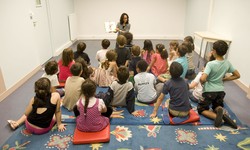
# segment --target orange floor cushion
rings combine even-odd
[[[192,109],[190,109],[189,116],[190,117],[186,120],[178,124],[184,124],[189,123],[196,122],[200,120],[200,116]],[[170,115],[169,114],[170,124],[175,124],[172,120],[172,116]]]
[[[75,129],[73,137],[73,144],[83,144],[98,143],[109,142],[110,140],[110,124],[108,124],[108,126],[102,130],[97,132],[85,132],[79,131],[76,127]]]

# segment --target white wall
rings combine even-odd
[[[250,84],[250,78],[249,80],[250,75],[249,66],[250,66],[249,55],[250,54],[248,45],[250,32],[249,28],[250,26],[250,22],[249,18],[250,10],[249,11],[250,1],[248,0],[243,0],[239,1],[235,0],[205,0],[201,1],[197,0],[187,0],[187,15],[185,35],[189,35],[197,31],[209,31],[232,40],[228,54],[228,59],[239,72],[240,72],[241,76],[240,81],[248,88]],[[211,4],[213,8],[207,8]],[[195,18],[204,18],[199,20]],[[193,9],[198,9],[198,11]]]
[[[105,21],[112,21],[119,22],[120,16],[124,11],[130,16],[131,29],[130,31],[134,34],[134,38],[137,39],[141,38],[143,39],[147,38],[164,39],[169,38],[174,39],[172,38],[182,39],[183,37],[185,22],[186,0],[156,0],[158,1],[150,0],[127,0],[126,2],[121,0],[107,0],[103,1],[97,0],[75,0],[75,12],[77,16],[78,20],[78,31],[80,39],[100,39],[109,37],[110,38],[116,38],[116,33],[105,33],[104,24]]]
[[[68,15],[72,13],[74,13],[74,1],[72,0],[49,0],[49,4],[50,8],[49,7],[50,12],[51,22],[52,43],[54,55],[57,55],[61,53],[64,48],[69,46],[72,44],[70,40],[69,32]]]
[[[185,35],[193,35],[193,32],[196,31],[205,31],[208,29],[209,19],[210,1],[212,0],[188,0],[186,6],[187,7],[186,12],[185,30]]]
[[[0,0],[0,16],[1,20],[0,29],[1,36],[0,37],[1,44],[0,55],[0,67],[2,71],[3,77],[5,83],[6,89],[9,89],[40,65],[44,63],[45,59],[44,61],[42,54],[42,49],[49,52],[51,56],[48,58],[52,57],[52,54],[64,48],[65,44],[70,43],[69,36],[68,23],[67,14],[73,13],[74,9],[73,0],[57,0],[49,1],[49,6],[48,10],[50,13],[49,15],[53,21],[49,22],[49,25],[46,27],[44,20],[42,19],[47,12],[43,7],[46,7],[46,3],[49,0],[42,0],[42,8],[35,6],[35,0]],[[37,22],[36,26],[34,26],[33,21],[30,17],[30,11],[34,12],[35,18]],[[42,31],[38,30],[41,26],[48,29]],[[50,27],[52,32],[48,31]],[[44,34],[40,34],[39,32],[44,32]],[[48,32],[53,34],[48,34]]]

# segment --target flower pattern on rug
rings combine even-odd
[[[245,138],[242,142],[241,140],[237,145],[238,147],[244,150],[249,150],[250,142],[250,137]]]
[[[15,150],[26,149],[25,145],[29,144],[31,142],[29,141],[25,142],[21,144],[20,145],[18,141],[15,141],[15,144],[16,146],[9,148],[9,145],[7,144],[2,147],[2,150]]]
[[[116,138],[117,142],[118,140],[119,142],[129,140],[127,139],[132,138],[132,134],[130,130],[126,127],[122,126],[116,126],[115,130],[114,130],[110,133],[113,134]]]
[[[124,116],[123,111],[125,110],[122,110],[118,111],[114,108],[113,112],[110,117],[113,118],[124,118],[124,117],[123,114]]]
[[[161,128],[161,126],[157,125],[145,125],[143,126],[139,126],[139,128],[143,128],[147,130],[148,132],[147,137],[149,137],[153,136],[155,139],[157,136],[157,132],[158,134]]]
[[[146,117],[146,115],[147,115],[145,110],[141,109],[142,110],[136,110],[136,111],[138,114],[137,118],[138,117]]]
[[[163,120],[158,117],[153,117],[155,118],[152,118],[149,120],[155,124],[158,124]]]
[[[216,135],[214,135],[215,138],[221,141],[226,142],[227,139],[228,138],[220,133],[216,133]]]
[[[180,128],[176,129],[175,131],[177,135],[176,138],[177,142],[182,143],[186,143],[191,145],[195,145],[198,144],[197,137],[197,135],[194,131],[190,130],[178,129]]]
[[[72,140],[72,135],[66,135],[62,136],[58,134],[53,134],[50,136],[50,140],[46,143],[48,144],[45,144],[46,148],[56,148],[61,150],[66,149],[69,147],[69,142],[73,141]]]
[[[219,148],[215,147],[213,146],[215,145],[210,146],[209,144],[207,148],[204,149],[207,150],[219,150]]]
[[[95,144],[91,144],[90,147],[92,147],[92,150],[98,150],[103,147],[101,146],[104,144],[100,143],[93,143]]]

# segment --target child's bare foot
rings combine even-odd
[[[19,126],[19,124],[15,121],[11,120],[7,120],[10,126],[13,130],[17,129]]]

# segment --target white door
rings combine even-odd
[[[50,30],[47,7],[47,4],[45,0],[33,0],[34,4],[30,13],[30,18],[33,23],[34,33],[34,37],[36,42],[38,54],[39,56],[40,64],[43,64],[50,59],[53,55],[52,48],[52,44]],[[38,3],[36,2],[40,2],[40,4]]]

